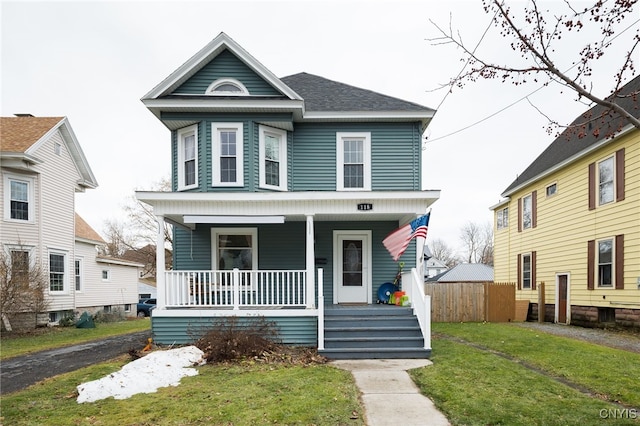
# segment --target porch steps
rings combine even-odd
[[[341,307],[327,307],[325,311],[324,329],[325,335],[324,349],[318,353],[330,359],[376,359],[429,358],[430,350],[424,349],[424,340],[417,319],[412,313],[411,308],[382,305],[369,305],[371,306]]]

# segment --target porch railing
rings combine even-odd
[[[403,285],[410,281],[410,285],[407,290],[413,311],[417,318],[424,338],[424,349],[431,349],[431,297],[424,292],[424,279],[420,277],[415,267],[411,271],[402,275]]]
[[[244,307],[252,308],[269,307],[304,307],[306,303],[306,270],[241,270],[235,269],[230,271],[165,271],[165,295],[166,307],[232,308],[237,309]]]

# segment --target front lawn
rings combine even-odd
[[[411,371],[411,375],[423,393],[431,398],[439,409],[456,425],[596,425],[608,421],[612,424],[640,424],[640,355],[505,324],[470,323],[456,324],[433,323],[433,366]]]
[[[285,425],[364,425],[363,412],[358,399],[359,392],[350,373],[328,365],[319,364],[305,365],[268,364],[256,362],[236,364],[208,365],[198,367],[199,375],[183,378],[178,386],[159,389],[157,393],[136,395],[124,400],[109,399],[80,404],[76,402],[76,386],[84,382],[97,379],[118,369],[127,361],[123,358],[115,362],[105,363],[58,376],[35,385],[26,390],[3,396],[0,423],[16,425],[236,425],[280,424]]]

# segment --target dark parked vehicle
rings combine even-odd
[[[151,310],[156,307],[156,298],[149,298],[147,299],[140,299],[137,305],[137,316],[141,318],[143,317],[147,317],[151,315]]]

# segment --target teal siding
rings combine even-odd
[[[225,50],[206,65],[173,92],[173,94],[204,94],[206,90],[212,82],[222,78],[233,78],[241,82],[247,89],[251,95],[260,96],[282,96],[282,94],[273,87],[229,51]]]
[[[192,344],[198,339],[210,328],[225,317],[212,318],[202,317],[151,317],[153,338],[155,343],[164,345],[179,344]],[[278,331],[279,339],[285,344],[300,346],[317,346],[317,317],[268,317],[267,321],[273,322]],[[251,320],[251,318],[237,317],[240,324]]]
[[[316,240],[315,245],[316,268],[324,269],[323,292],[326,301],[330,304],[333,299],[333,230],[372,230],[372,300],[376,302],[378,286],[386,282],[392,282],[397,273],[398,263],[394,262],[382,244],[382,240],[398,226],[397,222],[314,222]],[[291,270],[301,270],[306,268],[306,247],[305,234],[306,224],[302,222],[289,222],[279,225],[258,225],[258,268],[266,270],[282,269]],[[199,225],[192,233],[176,228],[174,238],[174,270],[211,270],[211,225]],[[405,262],[405,271],[415,267],[415,242],[413,242],[399,261]]]
[[[292,168],[293,172],[292,190],[297,191],[317,190],[336,191],[336,132],[371,132],[372,190],[421,190],[420,173],[421,168],[420,159],[421,145],[419,123],[355,123],[351,124],[329,123],[319,124],[297,124],[294,135]]]
[[[278,121],[283,122],[292,122],[292,115],[288,113],[251,115],[247,114],[215,114],[197,113],[193,114],[171,113],[173,114],[163,114],[163,120],[175,120],[198,121],[198,188],[194,188],[189,192],[223,192],[260,191],[259,184],[259,123],[264,122]],[[213,164],[212,136],[211,127],[212,123],[224,123],[226,122],[243,122],[243,159],[244,187],[212,187],[214,168],[218,166]],[[177,131],[173,131],[171,136],[172,142],[171,148],[172,168],[172,182],[173,191],[177,190]],[[287,132],[288,154],[288,164],[287,164],[289,187],[291,187],[292,136],[291,132]]]

